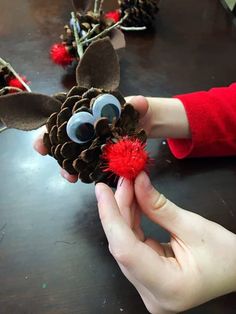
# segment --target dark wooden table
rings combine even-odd
[[[94,186],[78,183],[74,185],[68,183],[60,177],[56,162],[49,157],[42,157],[32,150],[32,142],[39,131],[26,133],[8,129],[0,137],[0,314],[23,314],[67,314],[124,313],[137,314],[146,312],[141,300],[135,290],[122,275],[108,251],[106,240],[98,218],[94,193]],[[227,85],[236,80],[236,28],[231,16],[217,0],[208,0],[202,1],[188,0],[176,1],[166,0],[161,2],[159,15],[156,21],[156,31],[150,34],[142,33],[126,34],[127,47],[121,59],[122,76],[121,89],[124,94],[142,94],[152,96],[169,96],[179,93],[205,89],[215,86]],[[48,55],[50,45],[57,41],[64,24],[68,21],[71,9],[70,2],[63,0],[24,0],[18,1],[0,0],[0,55],[12,63],[19,73],[25,74],[30,80],[32,91],[51,94],[57,91],[67,90],[73,84],[74,76],[52,64]],[[174,202],[221,224],[236,233],[236,158],[201,159],[177,161],[171,155],[167,146],[161,141],[150,141],[149,149],[156,162],[151,171],[153,183]],[[187,312],[194,314],[236,314],[235,294],[220,298]],[[143,224],[146,232],[162,240],[168,240],[168,234],[144,220]],[[109,1],[111,6],[116,1]]]

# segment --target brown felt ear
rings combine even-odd
[[[79,64],[77,67],[76,72],[77,84],[82,87],[91,88],[91,87],[104,89],[109,90],[114,90],[118,88],[120,79],[120,68],[117,55],[108,37],[95,41],[88,47]]]
[[[92,0],[72,0],[72,4],[76,12],[82,13],[82,14],[87,12],[87,11],[91,9],[92,4]]]
[[[23,93],[10,94],[0,97],[0,118],[3,122],[8,128],[13,128],[23,130],[31,130],[36,129],[45,124],[49,116],[54,112],[58,111],[61,106],[61,102],[49,96],[45,95],[32,93],[22,92]]]

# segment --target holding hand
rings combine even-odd
[[[191,212],[182,209],[169,201],[152,186],[146,173],[141,173],[136,179],[134,185],[126,180],[120,181],[115,196],[109,187],[102,183],[96,184],[96,193],[101,221],[109,243],[109,248],[124,274],[135,287],[142,298],[148,310],[152,313],[165,314],[183,311],[219,296],[236,290],[236,236],[219,225]],[[164,228],[171,234],[170,243],[162,244],[152,239],[146,239],[140,225],[140,218],[142,212],[150,219]]]

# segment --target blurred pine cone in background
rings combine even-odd
[[[156,15],[159,9],[158,8],[157,1],[155,0],[118,0],[119,6],[120,6],[121,18],[127,13],[128,13],[128,17],[126,18],[122,24],[122,26],[127,27],[142,27],[151,28]]]

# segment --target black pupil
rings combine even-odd
[[[76,137],[81,141],[85,142],[91,140],[94,136],[94,126],[92,124],[88,123],[82,123],[84,124],[80,124],[76,130]]]
[[[119,118],[119,109],[113,104],[107,104],[105,105],[104,105],[101,111],[101,117],[105,117],[108,118],[108,119],[110,123],[112,122],[114,118]]]

